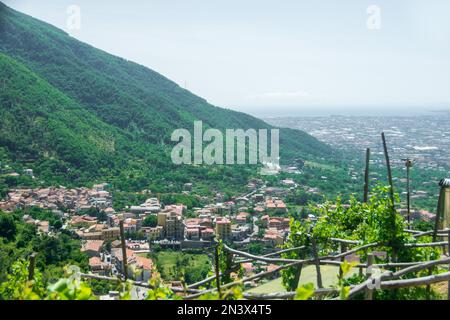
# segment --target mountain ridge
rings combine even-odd
[[[171,132],[177,128],[192,129],[194,120],[202,120],[205,126],[221,129],[232,128],[238,129],[261,128],[271,129],[275,128],[259,119],[243,113],[222,108],[209,104],[206,100],[191,93],[157,72],[136,63],[110,54],[74,39],[65,32],[49,24],[13,10],[0,2],[0,51],[4,65],[17,63],[46,83],[69,100],[81,110],[87,112],[88,118],[111,135],[123,150],[115,154],[124,159],[120,166],[112,164],[118,161],[104,161],[102,154],[97,156],[101,167],[98,171],[120,173],[132,163],[139,161],[156,166],[162,166],[161,170],[183,170],[190,172],[192,168],[172,168],[168,162]],[[335,153],[331,148],[302,131],[289,129],[280,129],[281,161],[289,161],[294,158],[316,159],[330,156]],[[76,168],[77,162],[73,160],[67,162]],[[86,154],[94,154],[83,149]],[[94,174],[95,179],[102,174]],[[121,167],[118,171],[110,170]]]

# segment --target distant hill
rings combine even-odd
[[[212,180],[243,179],[251,171],[248,167],[234,168],[176,167],[170,163],[170,150],[174,144],[170,140],[171,132],[177,128],[192,128],[194,120],[202,120],[206,126],[222,129],[229,128],[273,128],[265,122],[249,115],[213,106],[154,71],[140,65],[112,55],[76,40],[57,28],[11,9],[0,2],[0,98],[1,106],[0,133],[0,155],[5,161],[33,168],[37,176],[49,183],[82,184],[100,179],[113,179],[123,188],[142,188],[152,181],[182,182],[198,179]],[[333,155],[332,149],[304,132],[290,129],[281,129],[280,134],[281,161],[287,162],[293,158],[316,159]]]

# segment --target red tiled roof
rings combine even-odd
[[[153,261],[151,259],[139,256],[135,256],[135,259],[137,266],[143,269],[148,270],[152,270],[153,265]]]
[[[94,266],[98,266],[102,265],[102,262],[100,258],[98,257],[93,257],[89,259],[89,266],[94,267]]]
[[[81,250],[82,252],[90,250],[93,251],[100,251],[101,248],[104,243],[104,241],[102,240],[89,240],[82,246]]]

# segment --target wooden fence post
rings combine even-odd
[[[366,151],[366,155],[365,170],[365,174],[364,193],[364,202],[367,203],[368,201],[369,183],[369,173],[370,155],[370,148],[367,148]]]
[[[373,253],[369,253],[367,256],[367,264],[366,275],[366,279],[369,279],[371,276],[371,266],[373,265],[374,257]],[[368,287],[366,287],[365,294],[365,300],[372,300],[373,298],[373,289],[371,289]]]
[[[388,180],[390,187],[390,197],[392,204],[393,213],[395,213],[394,196],[394,192],[393,183],[392,174],[387,146],[386,140],[384,132],[382,132],[382,139],[384,152],[386,163],[387,168]]]
[[[127,281],[128,277],[127,263],[126,244],[124,232],[123,220],[120,220],[119,224],[120,230],[121,244],[122,250],[123,268],[123,272],[125,281]]]
[[[393,230],[397,229],[396,228],[396,224],[395,220],[396,216],[395,202],[394,193],[394,188],[392,174],[387,146],[386,140],[384,132],[382,132],[382,140],[386,163],[387,168],[388,180],[390,187],[390,194],[392,215],[393,217],[392,221],[393,227],[392,225]],[[397,260],[397,251],[398,247],[392,246],[392,257],[394,262],[398,261]]]
[[[447,237],[448,235],[447,241],[448,239],[448,246],[447,250],[449,258],[450,256],[450,229],[447,229],[448,234]],[[448,300],[450,300],[450,281],[448,281]],[[449,272],[450,270],[450,263],[449,265]]]
[[[429,283],[426,287],[426,299],[429,300],[431,299],[431,286]],[[429,267],[428,271],[428,275],[431,276],[433,272],[431,267],[430,269]]]
[[[347,246],[346,244],[341,242],[340,245],[340,252],[341,254],[347,251]],[[342,277],[342,269],[340,266],[339,271],[339,277]],[[340,258],[341,262],[344,262],[345,261],[345,257],[344,256]]]
[[[233,265],[234,255],[233,253],[229,252],[227,252],[227,270],[225,270],[225,274],[230,274],[231,272],[231,266]]]
[[[363,275],[363,267],[360,267],[359,270],[359,276],[362,277]],[[368,249],[365,249],[364,252],[367,257],[368,255]]]
[[[218,243],[215,247],[214,258],[215,266],[216,284],[219,297],[219,299],[222,299],[221,286],[220,280],[221,282],[220,275],[220,270],[219,251],[219,245]]]
[[[407,216],[408,228],[411,229],[412,229],[411,222],[411,206],[410,195],[411,197],[410,190],[410,169],[412,166],[412,161],[408,158],[407,158],[405,164],[406,162],[407,178]]]
[[[312,237],[311,236],[311,241],[314,259],[315,259],[315,264],[317,276],[317,282],[318,288],[323,288],[321,272],[320,267],[320,262],[318,254],[318,251],[315,239]]]
[[[295,266],[295,276],[293,281],[291,285],[290,286],[289,291],[296,291],[299,285],[299,282],[300,280],[303,267],[303,264],[298,264],[300,265]],[[304,253],[303,248],[299,248],[299,254],[298,258],[301,259],[303,259],[305,254]]]
[[[433,242],[435,242],[437,241],[439,226],[440,228],[440,221],[442,217],[441,216],[441,212],[443,217],[443,210],[445,195],[443,192],[443,189],[441,189],[439,195],[438,200],[437,211],[435,217],[435,224],[433,234]]]
[[[299,283],[303,266],[304,265],[300,264],[296,267],[295,273],[295,277],[293,283],[293,287],[290,288],[290,291],[296,291],[299,285]]]
[[[35,262],[37,254],[38,253],[32,252],[29,258],[28,275],[28,279],[29,281],[33,280],[34,276]]]

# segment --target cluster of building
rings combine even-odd
[[[389,140],[389,146],[391,150],[391,158],[393,162],[406,158],[414,159],[416,166],[421,169],[437,169],[442,168],[448,170],[450,145],[450,113],[437,112],[419,116],[407,114],[396,116],[388,115],[382,116],[366,115],[353,115],[302,117],[280,117],[266,120],[271,124],[282,127],[288,127],[305,130],[320,140],[340,149],[345,149],[350,152],[359,152],[369,147],[373,150],[373,163],[382,165],[384,160],[382,147],[380,143],[380,132],[385,132]],[[359,161],[356,156],[354,161]],[[404,166],[403,162],[398,165]]]
[[[112,206],[112,196],[107,190],[107,184],[98,184],[90,188],[66,188],[14,189],[9,192],[7,200],[0,202],[0,209],[4,211],[36,207],[48,210],[60,216],[63,223],[62,228],[71,232],[82,241],[82,249],[89,257],[89,264],[92,272],[107,275],[115,273],[122,273],[123,259],[119,240],[121,235],[120,225],[122,221],[126,238],[128,270],[130,276],[145,281],[151,276],[152,260],[145,257],[152,243],[171,246],[175,244],[188,248],[199,248],[211,245],[216,238],[244,245],[253,242],[259,242],[271,247],[282,245],[289,231],[289,219],[280,217],[287,213],[286,203],[278,196],[285,194],[284,188],[263,188],[261,193],[256,193],[256,188],[261,186],[262,181],[256,180],[249,183],[254,190],[247,195],[233,198],[229,201],[223,201],[223,195],[218,194],[205,206],[191,209],[188,214],[186,206],[182,204],[170,205],[162,205],[158,198],[149,197],[143,204],[130,206],[118,212]],[[23,219],[28,223],[35,224],[40,232],[49,233],[52,228],[47,221],[40,221],[26,215]],[[283,183],[288,187],[292,186],[291,181],[287,180]],[[134,235],[140,233],[140,243]],[[154,224],[146,222],[151,220]]]
[[[48,233],[50,232],[50,228],[49,221],[43,220],[34,219],[30,216],[28,215],[24,215],[23,219],[26,223],[34,225],[37,227],[38,232],[47,234]]]
[[[106,184],[99,184],[89,188],[77,188],[69,189],[64,187],[54,188],[28,189],[14,189],[9,192],[7,200],[0,202],[0,209],[6,211],[34,207],[50,210],[66,219],[65,228],[72,230],[81,240],[92,240],[113,241],[120,236],[119,222],[123,219],[125,232],[130,233],[142,231],[150,241],[164,240],[189,241],[211,241],[215,238],[237,241],[242,241],[250,238],[254,231],[254,217],[259,215],[282,214],[288,212],[285,203],[280,198],[254,193],[250,196],[236,197],[233,201],[212,203],[201,208],[193,208],[195,218],[185,218],[187,208],[183,205],[173,205],[162,207],[157,198],[150,198],[140,205],[127,207],[124,212],[116,212],[112,207],[112,198],[109,192],[105,190]],[[276,227],[277,218],[266,222],[268,231],[265,240],[277,238],[276,243],[280,242],[283,235],[274,231],[285,229]],[[30,217],[26,217],[29,223],[35,223],[44,233],[49,231],[48,221],[34,221]],[[107,216],[107,221],[99,221],[97,217],[87,214],[88,210],[93,208],[102,212]],[[150,215],[154,215],[157,222],[156,226],[148,227],[143,225],[143,221]],[[272,188],[267,188],[266,193],[271,194],[278,193]],[[255,181],[252,186],[256,186],[262,182]],[[288,179],[285,184],[292,185]]]
[[[123,266],[124,259],[120,241],[116,240],[111,243],[111,248],[108,250],[105,246],[105,241],[101,240],[87,240],[83,242],[81,251],[88,255],[90,269],[92,273],[101,275],[122,274],[124,273]],[[150,279],[154,265],[152,260],[144,255],[146,254],[140,254],[136,247],[129,243],[126,249],[127,271],[128,278],[138,281],[142,281],[146,282]]]
[[[106,184],[93,185],[93,188],[76,188],[70,189],[63,187],[53,188],[55,187],[32,189],[14,189],[9,192],[7,200],[0,202],[0,210],[7,211],[32,207],[37,207],[50,210],[63,210],[70,213],[80,213],[92,208],[96,208],[105,209],[112,206],[112,198],[109,192],[105,190]]]
[[[429,222],[435,220],[435,214],[425,210],[411,210],[410,213],[410,217],[413,221],[416,220]],[[401,209],[397,211],[403,216],[406,217],[407,215],[407,209]]]

